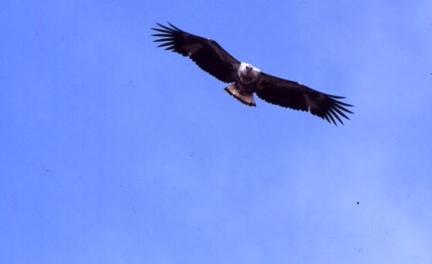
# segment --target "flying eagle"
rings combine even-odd
[[[190,58],[203,70],[207,72],[223,82],[231,84],[224,90],[241,102],[249,106],[255,106],[254,93],[262,99],[270,103],[284,107],[288,107],[296,110],[307,111],[337,126],[337,122],[343,124],[342,117],[348,119],[347,113],[353,113],[347,108],[353,106],[341,101],[344,97],[323,93],[296,82],[276,77],[263,72],[251,64],[239,61],[222,48],[216,41],[191,34],[180,29],[170,23],[168,26],[157,23],[158,27],[152,28],[155,32],[152,36],[156,37],[155,42],[161,42],[158,46]]]

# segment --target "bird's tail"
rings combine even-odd
[[[237,87],[236,83],[233,83],[224,89],[225,91],[234,97],[241,102],[249,106],[256,106],[254,97],[252,92],[241,90]]]

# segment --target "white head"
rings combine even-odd
[[[239,67],[237,72],[238,76],[242,82],[246,84],[254,82],[257,80],[261,72],[262,71],[250,64],[242,62]]]

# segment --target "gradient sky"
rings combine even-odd
[[[118,1],[48,1],[3,0],[0,9],[0,134],[2,150],[0,156],[0,263],[138,263],[273,263],[393,263],[432,263],[432,120],[430,99],[432,95],[432,6],[431,0],[373,1],[369,0],[337,1]],[[222,91],[225,85],[202,71],[187,59],[155,47],[150,34],[155,22],[169,22],[189,32],[213,38],[240,60],[249,62],[269,73],[300,82],[319,90],[347,97],[346,101],[355,105],[355,113],[345,126],[336,127],[308,114],[271,106],[258,99],[256,108],[247,108]]]

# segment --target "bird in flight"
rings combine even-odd
[[[327,94],[308,87],[300,83],[280,78],[266,73],[251,64],[239,61],[222,48],[216,41],[186,32],[171,24],[165,25],[157,23],[157,27],[152,28],[155,33],[151,35],[157,38],[154,41],[159,43],[158,47],[162,47],[169,51],[172,51],[188,57],[194,61],[199,67],[219,80],[229,84],[225,89],[225,91],[246,105],[251,106],[256,106],[254,94],[265,101],[277,105],[290,108],[296,110],[306,111],[327,121],[336,125],[339,123],[343,125],[343,119],[349,119],[348,114],[354,113],[348,108],[353,106],[342,101],[344,97]]]

